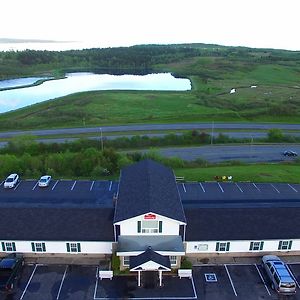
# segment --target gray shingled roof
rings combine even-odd
[[[112,219],[113,221],[113,209],[97,208],[90,209],[85,208],[12,208],[1,207],[0,212],[0,240],[23,240],[62,241],[114,241]]]
[[[166,268],[171,269],[170,262],[170,260],[168,256],[164,256],[152,250],[150,246],[146,251],[137,256],[131,256],[130,259],[130,269],[133,269],[149,261],[152,261]]]
[[[207,241],[211,240],[216,241],[221,240],[255,240],[278,239],[294,239],[300,237],[300,208],[296,207],[285,207],[287,208],[277,207],[275,208],[269,207],[267,208],[197,208],[185,209],[186,219],[187,217],[186,238],[187,241]]]
[[[151,160],[144,160],[140,162],[124,168],[121,173],[119,188],[119,193],[115,211],[114,222],[120,221],[150,212],[162,215],[179,221],[186,222],[185,217],[175,179],[173,171],[163,165]]]

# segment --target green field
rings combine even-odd
[[[242,181],[247,182],[275,182],[296,183],[300,183],[300,170],[299,165],[279,164],[250,164],[252,165],[229,166],[220,166],[201,168],[190,168],[174,169],[176,176],[183,176],[186,181],[215,181],[214,176],[233,176],[233,181],[238,182]]]
[[[190,78],[193,89],[187,92],[117,91],[97,91],[80,93],[44,102],[11,112],[0,115],[0,130],[31,129],[41,128],[99,126],[117,124],[152,123],[209,122],[267,122],[300,123],[300,56],[298,52],[256,49],[233,47],[206,48],[202,45],[194,45],[194,51],[200,51],[187,55],[179,52],[181,45],[169,49],[177,49],[176,53],[164,48],[163,51],[171,51],[167,57],[166,52],[148,57],[152,72],[171,72],[179,76]],[[61,74],[62,66],[58,63],[40,64],[36,62],[31,65],[23,65],[23,72],[35,74]],[[74,55],[74,65],[72,70],[81,70],[89,67],[80,60],[80,64],[76,61],[75,57],[86,53],[77,51]],[[14,72],[18,65],[11,53],[11,64],[15,68],[9,71]],[[129,59],[131,64],[136,64],[134,56]],[[148,49],[146,45],[142,50],[134,49],[135,53]],[[117,50],[121,53],[132,48],[125,48]],[[237,91],[233,94],[228,93],[233,87]],[[127,57],[118,64],[127,63]],[[64,63],[71,61],[68,55]],[[34,60],[34,52],[29,58]],[[258,87],[252,89],[253,84]],[[5,63],[1,68],[5,69]]]

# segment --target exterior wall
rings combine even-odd
[[[12,252],[29,253],[34,253],[42,255],[45,254],[56,253],[77,254],[112,254],[112,247],[113,242],[99,242],[77,241],[45,241],[47,242],[41,241],[0,241],[1,242],[15,242],[16,251]],[[46,251],[44,252],[37,252],[32,250],[31,242],[41,242],[45,243]],[[80,243],[80,252],[68,252],[66,243]],[[5,251],[1,248],[1,253],[9,253],[13,251]]]
[[[268,253],[272,252],[285,253],[285,254],[289,252],[300,251],[300,239],[291,240],[292,244],[291,249],[287,250],[278,250],[279,242],[283,240],[265,240],[241,241],[243,240],[237,241],[190,241],[185,243],[186,249],[186,255],[193,254],[197,254],[201,255],[210,254],[225,254],[236,253],[251,254],[268,252]],[[216,251],[216,242],[230,242],[230,246],[228,251]],[[262,241],[264,242],[263,249],[259,250],[250,250],[250,242],[260,242]]]
[[[137,222],[140,221],[145,221],[144,216],[148,214],[144,214],[139,216],[122,221],[119,222],[114,225],[120,225],[120,235],[173,235],[179,235],[179,226],[181,222],[162,216],[155,214],[156,218],[155,221],[162,221],[162,232],[160,233],[138,233]]]

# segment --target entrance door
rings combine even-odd
[[[156,271],[143,271],[142,274],[142,283],[143,287],[147,289],[151,289],[156,287],[158,283],[158,272]]]

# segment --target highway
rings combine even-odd
[[[144,124],[124,125],[106,126],[92,127],[70,128],[46,129],[39,130],[19,131],[14,131],[0,132],[0,138],[9,138],[14,136],[19,135],[29,134],[37,136],[43,136],[64,134],[65,135],[72,134],[95,133],[99,134],[101,129],[103,133],[116,132],[145,131],[162,130],[190,130],[194,129],[203,130],[209,130],[210,132],[217,129],[226,130],[268,130],[273,128],[277,128],[283,130],[300,130],[300,124],[288,124],[266,123],[215,123],[197,123],[163,124]]]
[[[215,137],[220,133],[213,131],[218,129],[227,130],[233,130],[226,132],[221,132],[231,137],[249,139],[248,145],[210,145],[198,147],[173,147],[163,148],[156,150],[162,155],[168,157],[179,157],[185,160],[191,161],[200,158],[213,163],[218,162],[236,160],[246,162],[272,162],[287,161],[295,159],[291,157],[285,157],[281,154],[286,150],[293,150],[300,154],[300,145],[285,145],[281,144],[275,145],[255,145],[252,139],[263,138],[267,136],[267,131],[256,131],[262,129],[267,130],[273,128],[279,128],[282,130],[300,130],[300,124],[267,124],[221,123],[211,124],[206,123],[189,124],[154,124],[134,125],[112,126],[105,126],[101,127],[105,147],[105,140],[114,139],[125,136],[131,137],[136,134],[130,134],[130,131],[144,131],[140,134],[150,136],[163,136],[167,133],[149,133],[145,134],[145,131],[160,130],[189,130],[193,129],[208,130]],[[47,136],[50,138],[37,138],[38,142],[50,143],[57,142],[55,143],[72,142],[79,138],[73,137],[51,138],[51,135],[67,134],[95,133],[95,136],[88,138],[100,140],[100,127],[90,127],[88,128],[74,128],[24,131],[13,131],[0,133],[0,138],[10,138],[17,135],[30,134],[37,136]],[[300,132],[287,132],[288,135],[300,136]],[[124,135],[109,135],[114,132],[124,132]],[[7,142],[2,141],[0,147],[6,146]],[[234,131],[235,130],[248,130],[246,131]],[[213,130],[209,127],[213,125]],[[144,152],[148,150],[138,150]]]

